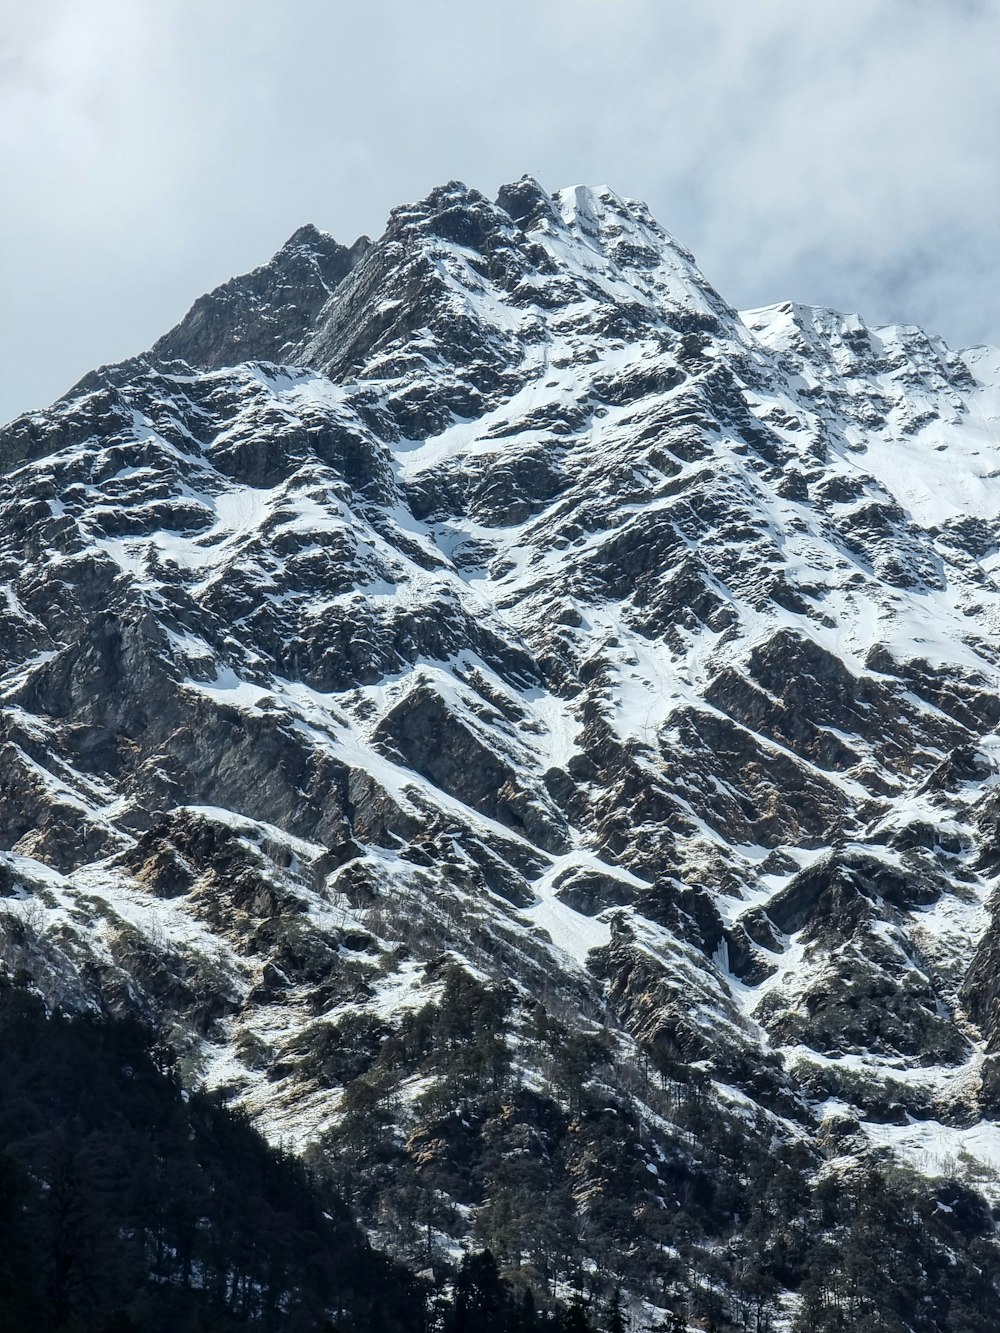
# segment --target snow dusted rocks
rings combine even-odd
[[[276,1137],[304,1147],[335,1120],[350,1070],[324,1086],[304,1077],[295,1041],[313,1021],[363,1012],[385,1032],[438,991],[442,956],[530,1003],[548,995],[586,1025],[606,1024],[619,1054],[698,1064],[721,1103],[741,1098],[789,1137],[809,1140],[831,1106],[892,1145],[894,1106],[909,1115],[897,1146],[918,1159],[943,1127],[991,1161],[989,1118],[1000,1108],[996,794],[1000,695],[1000,350],[953,352],[924,332],[788,304],[738,316],[640,204],[580,186],[551,196],[527,179],[488,199],[454,182],[392,215],[383,237],[346,249],[311,227],[298,231],[269,264],[207,296],[145,356],[95,372],[61,401],[0,431],[3,733],[0,822],[3,958],[62,1004],[139,1012]]]

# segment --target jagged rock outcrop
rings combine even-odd
[[[599,1042],[586,1069],[613,1067],[647,1136],[665,1132],[634,1069],[650,1059],[731,1116],[735,1105],[785,1144],[811,1145],[825,1114],[856,1126],[844,1144],[891,1143],[920,1162],[942,1133],[982,1154],[982,1117],[995,1114],[999,987],[995,920],[1000,598],[999,351],[954,352],[923,332],[787,304],[738,316],[640,204],[582,186],[551,195],[527,178],[490,199],[453,181],[392,215],[382,237],[345,248],[312,227],[299,230],[268,264],[215,290],[143,357],[95,372],[55,405],[0,430],[1,875],[3,959],[61,1004],[138,1013],[158,1024],[195,1073],[243,1104],[268,1132],[303,1149],[350,1115],[392,1049],[395,1117],[421,1171],[450,1150],[431,1123],[421,1041],[458,965],[503,996],[508,1043],[529,1085],[559,1061],[524,1015],[536,1001]],[[482,1024],[465,1037],[481,1087],[495,1088],[510,1070]],[[442,1233],[485,1208],[470,1173]]]

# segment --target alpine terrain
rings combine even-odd
[[[56,404],[0,430],[1,735],[0,952],[11,992],[30,991],[48,1012],[139,1022],[173,1086],[239,1113],[343,1200],[374,1246],[416,1275],[422,1329],[541,1329],[559,1305],[565,1329],[996,1330],[1000,1269],[1000,743],[1000,349],[953,351],[930,333],[791,303],[737,314],[641,204],[599,187],[547,192],[527,177],[489,199],[454,181],[392,214],[382,237],[345,247],[307,225],[266,264],[205,296],[145,355],[92,373]],[[264,1301],[234,1278],[217,1293],[235,1327],[283,1328],[289,1300]]]

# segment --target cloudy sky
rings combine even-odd
[[[791,298],[857,311],[870,320],[923,322],[956,346],[1000,339],[1000,0],[505,0],[485,5],[472,0],[52,0],[1,0],[0,55],[0,420],[52,400],[92,366],[139,352],[182,315],[197,294],[267,258],[300,223],[311,220],[345,242],[380,231],[389,208],[456,176],[488,192],[528,171],[548,186],[606,182],[623,194],[641,197],[687,246],[728,300],[743,307]]]

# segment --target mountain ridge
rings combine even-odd
[[[441,1246],[492,1235],[487,1147],[461,1147],[440,1126],[442,1106],[503,1089],[520,1116],[541,1087],[570,1115],[585,1088],[613,1090],[643,1168],[627,1207],[665,1219],[678,1207],[656,1173],[691,1156],[649,1073],[696,1093],[749,1137],[813,1156],[818,1179],[887,1146],[915,1165],[965,1152],[993,1204],[997,1136],[996,827],[1000,510],[1000,351],[953,351],[913,326],[883,326],[789,302],[737,316],[642,205],[600,187],[547,193],[527,177],[490,200],[454,181],[392,214],[382,238],[350,248],[305,228],[249,277],[221,285],[145,355],[90,375],[48,413],[29,414],[0,431],[0,553],[7,590],[3,655],[5,957],[57,1004],[136,1013],[166,1029],[192,1072],[244,1106],[269,1136],[320,1156],[352,1133],[352,1105],[368,1090],[392,1105],[385,1141],[361,1159],[370,1227],[384,1239],[408,1212],[384,1182],[380,1152],[410,1181],[439,1178]],[[485,987],[472,1074],[429,1052],[390,1057],[428,1006],[447,1014],[451,987]],[[565,1165],[576,1220],[615,1211],[613,1179],[585,1158]],[[597,1056],[572,1080],[545,1036],[537,1006]],[[631,1290],[652,1259],[639,1236]],[[282,353],[222,364],[248,345]],[[467,1180],[455,1165],[465,1151],[479,1164]]]

